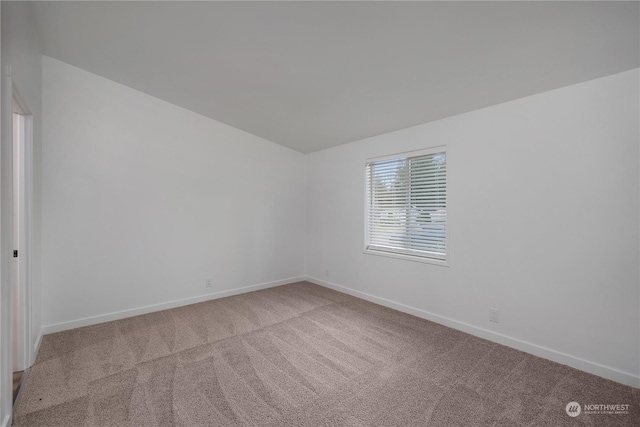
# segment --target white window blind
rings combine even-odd
[[[447,260],[447,213],[446,152],[443,146],[435,149],[409,153],[388,158],[373,159],[366,162],[367,201],[366,224],[366,250],[377,251],[440,260]]]

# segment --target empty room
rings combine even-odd
[[[636,1],[1,1],[0,170],[0,427],[153,426],[640,426],[640,2]]]

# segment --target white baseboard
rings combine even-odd
[[[43,326],[43,333],[48,334],[62,331],[106,322],[149,313],[216,299],[249,292],[283,285],[297,282],[305,280],[305,277],[300,276],[286,279],[222,291],[156,304],[104,314]]]
[[[640,377],[636,375],[570,355],[539,345],[528,342],[446,317],[400,303],[315,278],[307,276],[306,280],[315,284],[357,297],[362,299],[444,325],[521,351],[568,366],[633,387],[640,388]]]
[[[7,414],[2,421],[1,426],[2,427],[10,427],[11,418],[9,414]]]

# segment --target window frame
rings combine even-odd
[[[450,208],[449,177],[450,164],[449,153],[446,145],[440,145],[423,149],[370,158],[365,159],[364,166],[364,182],[365,186],[364,191],[365,195],[364,206],[364,246],[363,253],[372,255],[381,256],[449,267],[451,255],[450,237],[451,233]],[[398,249],[393,251],[388,251],[377,248],[370,248],[370,216],[369,211],[370,195],[368,192],[368,185],[369,175],[367,170],[369,164],[384,161],[404,159],[445,152],[446,160],[445,183],[446,198],[445,247],[445,253],[443,257],[430,257],[426,252],[424,256],[413,253],[402,253],[402,249]]]

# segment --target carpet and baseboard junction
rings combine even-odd
[[[14,426],[359,426],[640,426],[640,390],[565,366],[426,320],[307,282],[300,282],[56,333],[44,336],[36,360],[21,391],[14,417]],[[576,416],[568,415],[568,405],[575,401],[584,409]],[[598,405],[620,405],[617,410],[600,410]]]

